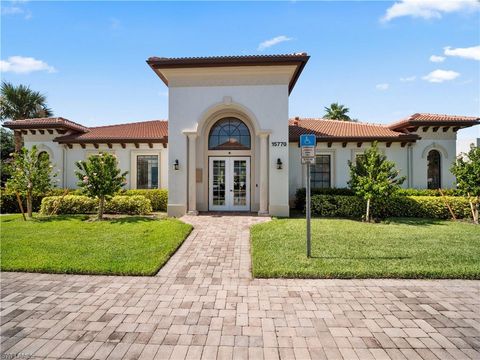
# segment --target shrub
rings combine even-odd
[[[42,215],[75,214],[86,214],[98,212],[98,202],[96,199],[81,195],[67,195],[65,196],[55,196],[45,197],[42,201],[40,212]],[[113,214],[127,214],[138,215],[147,214],[152,211],[150,200],[142,196],[114,196],[105,203],[105,212]]]
[[[441,194],[439,190],[433,189],[417,189],[410,188],[406,189],[399,189],[396,193],[396,195],[407,196],[441,196]],[[459,190],[455,189],[442,189],[443,194],[446,196],[461,196],[461,194]]]
[[[470,210],[468,201],[465,197],[451,196],[445,198],[429,196],[395,196],[380,202],[379,201],[372,203],[372,211],[374,216],[382,218],[389,217],[415,217],[424,218],[447,219],[451,218],[450,213],[445,203],[446,200],[457,218],[470,218]],[[312,198],[312,214],[324,217],[336,217],[361,218],[367,201],[355,196],[329,195],[314,195]]]
[[[152,208],[151,201],[144,196],[140,195],[134,195],[130,196],[115,196],[106,202],[105,211],[106,213],[117,214],[121,214],[140,215],[147,214],[152,212]]]
[[[67,195],[63,197],[61,196],[52,196],[44,197],[41,203],[40,213],[43,215],[68,214],[82,214],[95,213],[97,209],[97,205],[98,201],[89,197],[80,195]]]
[[[141,195],[145,197],[150,200],[153,211],[160,211],[164,212],[167,211],[168,195],[168,190],[164,189],[139,189],[137,190],[126,190],[121,192],[120,195],[130,196]]]
[[[20,213],[20,210],[15,193],[2,189],[0,192],[0,209],[1,213]],[[32,194],[32,207],[34,212],[39,212],[41,204],[43,198],[47,196],[59,196],[63,195],[65,190],[59,188],[55,188],[43,194]],[[21,196],[23,206],[25,211],[26,207],[26,202],[25,197]],[[78,190],[70,190],[68,194],[79,194]]]
[[[438,190],[430,189],[417,189],[409,188],[407,189],[399,189],[395,194],[395,196],[428,196],[437,197],[442,196]],[[311,195],[334,195],[351,196],[355,196],[353,190],[346,188],[312,188],[311,191]],[[295,208],[299,210],[304,210],[305,206],[306,190],[305,188],[300,188],[296,190],[295,201]],[[445,196],[461,196],[460,190],[455,189],[441,189]]]
[[[311,188],[311,195],[336,195],[353,196],[354,192],[348,188]],[[305,188],[300,188],[296,190],[295,201],[295,208],[299,210],[303,210],[305,208],[306,190]]]

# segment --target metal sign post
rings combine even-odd
[[[301,153],[302,159],[302,164],[306,164],[307,168],[306,191],[306,233],[307,257],[310,258],[311,256],[311,170],[310,165],[315,163],[315,158],[316,136],[313,134],[308,134],[306,135],[301,135],[300,138]]]

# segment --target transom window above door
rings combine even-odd
[[[216,122],[212,127],[209,134],[208,145],[208,150],[249,150],[251,147],[251,141],[250,132],[247,126],[241,120],[231,117],[222,119]]]

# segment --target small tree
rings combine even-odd
[[[103,216],[106,198],[112,196],[122,188],[122,186],[126,184],[126,176],[128,172],[121,173],[121,170],[119,169],[116,157],[107,153],[101,153],[99,154],[91,155],[87,161],[80,161],[76,163],[78,169],[75,173],[79,180],[78,184],[89,197],[98,198],[99,203],[98,210],[98,219],[101,220]]]
[[[348,183],[352,190],[354,190],[357,196],[364,198],[367,202],[366,209],[365,221],[371,221],[370,208],[372,200],[389,197],[396,191],[405,180],[405,177],[398,177],[399,172],[395,168],[395,163],[387,160],[386,156],[378,151],[376,141],[372,146],[365,151],[363,155],[358,156],[355,163],[349,162],[351,179]]]
[[[479,224],[480,185],[480,147],[472,147],[470,151],[466,154],[462,154],[457,158],[455,163],[452,165],[451,172],[456,176],[457,182],[457,187],[464,195],[468,197],[472,213],[473,220],[475,224]]]
[[[46,192],[52,188],[52,178],[57,175],[52,171],[53,167],[50,162],[49,157],[38,153],[36,146],[33,146],[31,150],[23,147],[19,153],[13,154],[13,160],[8,166],[7,170],[11,176],[6,183],[7,190],[18,193],[26,197],[27,207],[27,214],[30,219],[32,216],[32,198],[33,194]]]

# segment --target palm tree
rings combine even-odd
[[[336,103],[332,103],[329,107],[325,107],[326,112],[324,116],[325,119],[339,120],[346,121],[351,121],[351,118],[346,114],[349,112],[349,108],[348,108],[343,105],[339,105],[338,102]]]
[[[2,82],[0,93],[0,118],[2,121],[7,119],[15,121],[16,120],[32,118],[49,117],[53,115],[52,110],[47,107],[46,100],[46,96],[36,91],[31,90],[28,86],[22,85],[15,86],[7,82]],[[22,146],[23,141],[21,131],[15,131],[15,151],[19,152]]]

